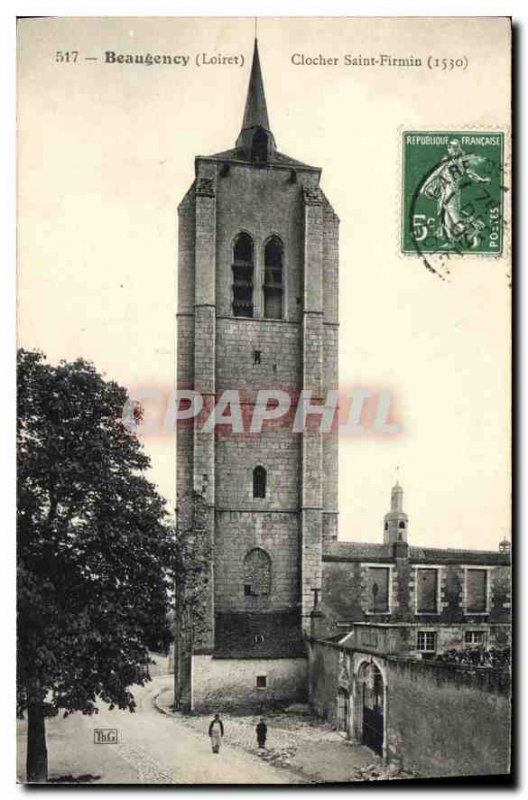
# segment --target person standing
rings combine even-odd
[[[267,727],[262,717],[256,727],[257,742],[259,748],[264,748],[265,746],[267,734]]]
[[[222,722],[218,713],[214,714],[214,718],[209,727],[209,736],[211,740],[212,752],[218,754],[220,749],[222,739],[224,735],[224,727]]]

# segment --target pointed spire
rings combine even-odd
[[[252,64],[244,113],[241,131],[235,145],[249,155],[253,150],[255,136],[259,134],[260,142],[264,142],[267,158],[276,147],[273,135],[270,129],[258,48],[258,41],[255,37]]]
[[[265,95],[258,48],[258,41],[255,37],[252,65],[242,126],[242,130],[253,127],[260,126],[269,131],[270,131]]]

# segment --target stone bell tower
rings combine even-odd
[[[398,542],[408,543],[408,516],[403,510],[403,489],[397,480],[391,491],[391,502],[390,511],[384,516],[384,544],[394,544]]]
[[[204,493],[208,510],[208,531],[213,554],[208,603],[209,627],[193,652],[194,707],[257,704],[304,697],[306,665],[302,631],[308,631],[315,590],[321,587],[323,542],[337,539],[337,430],[322,434],[318,418],[301,433],[292,431],[292,415],[264,425],[259,433],[249,431],[260,388],[288,394],[294,411],[301,390],[311,390],[311,404],[321,403],[329,389],[337,389],[338,303],[338,219],[319,186],[321,171],[279,152],[269,121],[256,39],[241,131],[232,150],[195,158],[195,180],[179,207],[178,326],[178,386],[201,392],[205,411],[192,423],[177,430],[177,484],[179,498],[196,491]],[[240,393],[245,433],[235,433],[227,426],[202,430],[207,413],[226,390]]]

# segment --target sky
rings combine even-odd
[[[509,37],[505,20],[259,19],[259,46],[271,126],[280,151],[323,169],[322,186],[340,218],[340,386],[391,390],[402,431],[398,436],[366,435],[339,438],[340,539],[379,542],[398,464],[411,545],[494,549],[509,531],[510,297],[508,244],[502,258],[465,256],[451,260],[448,281],[429,272],[419,258],[400,255],[401,139],[402,130],[508,131],[510,110]],[[19,22],[18,117],[18,344],[43,350],[51,362],[83,356],[133,393],[145,387],[169,392],[176,382],[177,206],[194,178],[194,157],[232,148],[241,125],[254,35],[253,19],[46,18]],[[386,53],[399,57],[466,57],[467,70],[444,71],[344,66],[344,54],[363,55]],[[175,440],[171,436],[143,437],[152,465],[150,476],[172,508],[175,503]],[[108,52],[189,55],[188,66],[105,64],[103,53]],[[293,54],[341,59],[338,66],[295,66]],[[196,65],[202,54],[237,56],[239,64]],[[77,61],[61,61],[57,54],[78,52]]]

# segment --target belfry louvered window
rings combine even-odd
[[[253,297],[254,253],[253,242],[250,236],[246,233],[240,233],[236,238],[233,249],[233,260],[232,264],[233,276],[233,288],[232,307],[234,316],[253,317],[254,310]]]
[[[281,241],[277,236],[273,236],[265,245],[264,254],[264,283],[263,287],[264,297],[264,317],[271,319],[282,319],[283,315],[283,245]]]

